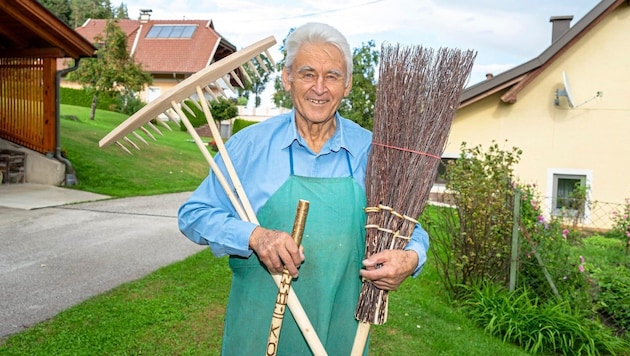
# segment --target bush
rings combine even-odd
[[[555,298],[569,301],[573,307],[583,310],[591,310],[592,301],[589,292],[590,284],[584,256],[575,256],[572,252],[572,244],[578,244],[582,241],[574,237],[576,233],[562,225],[558,219],[547,221],[543,215],[539,204],[540,200],[534,186],[518,186],[519,190],[522,194],[520,216],[521,220],[520,229],[522,235],[519,258],[518,285],[526,288],[544,300]]]
[[[551,353],[567,355],[577,355],[622,354],[630,345],[620,339],[614,337],[609,330],[593,320],[586,319],[579,312],[575,312],[567,302],[558,302],[550,301],[543,304],[526,289],[518,289],[512,293],[494,284],[485,283],[476,287],[468,288],[468,294],[464,302],[464,311],[479,325],[485,328],[486,332],[505,341],[515,343],[531,353]]]
[[[238,108],[233,100],[223,98],[219,98],[219,100],[209,103],[211,115],[215,121],[220,121],[232,119],[238,115]],[[189,99],[187,99],[182,103],[191,110],[182,109],[184,113],[194,128],[207,124],[207,120],[199,103],[194,103]],[[184,124],[180,121],[180,127],[182,131],[186,131]]]
[[[135,93],[129,93],[124,93],[120,95],[118,101],[118,105],[115,111],[128,115],[132,115],[138,111],[146,105]]]
[[[448,164],[445,172],[446,188],[451,194],[455,209],[451,209],[435,223],[428,226],[435,258],[436,266],[443,281],[450,292],[456,294],[458,285],[471,285],[486,280],[497,281],[507,286],[509,274],[510,251],[513,222],[513,167],[519,160],[521,151],[515,147],[510,151],[502,151],[495,142],[484,153],[480,145],[469,149],[463,142],[460,156],[457,160]]]
[[[77,89],[60,87],[60,103],[70,105],[85,107],[90,108],[92,104],[93,94],[89,89]],[[99,95],[97,105],[97,109],[111,111],[112,107],[117,108],[119,105],[119,98],[106,95]]]
[[[234,134],[242,129],[246,127],[257,123],[256,121],[252,121],[241,119],[240,118],[235,120],[233,126],[232,130],[232,134]]]
[[[630,247],[630,198],[626,198],[624,207],[622,212],[616,210],[612,212],[612,217],[613,225],[611,230],[607,234],[607,236],[614,237],[622,239],[626,241],[625,246],[626,252]]]
[[[596,302],[598,312],[606,318],[610,318],[615,327],[620,331],[625,332],[630,329],[630,269],[626,266],[622,266],[612,269],[601,270],[594,273],[594,277],[598,283],[598,290]]]
[[[101,110],[112,111],[131,115],[138,111],[146,104],[135,95],[131,93],[127,94],[102,94],[98,96],[97,109]],[[77,106],[91,108],[93,97],[93,93],[87,89],[77,89],[60,87],[60,102],[64,104]]]

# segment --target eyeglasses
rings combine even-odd
[[[325,85],[339,85],[345,83],[345,77],[343,74],[335,72],[329,72],[324,75],[323,80]],[[310,84],[315,83],[319,80],[320,76],[316,72],[312,71],[299,71],[297,74],[297,79],[304,83]]]

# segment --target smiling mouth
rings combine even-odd
[[[322,100],[308,99],[309,102],[316,104],[324,104],[328,102],[328,100]]]

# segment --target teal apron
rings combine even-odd
[[[299,199],[309,200],[310,204],[302,241],[306,257],[299,270],[299,277],[292,282],[292,286],[328,355],[350,355],[357,326],[354,315],[361,287],[359,271],[362,267],[361,261],[364,255],[365,237],[365,212],[366,198],[363,190],[353,179],[348,153],[346,152],[350,176],[343,178],[318,178],[295,176],[293,171],[292,152],[290,147],[291,175],[258,212],[259,224],[264,227],[291,233]],[[248,259],[232,255],[228,261],[234,275],[225,318],[222,354],[226,356],[241,355],[265,355],[266,347],[278,289],[263,264],[254,253]],[[287,307],[280,335],[277,355],[313,355],[290,312]]]

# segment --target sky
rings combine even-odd
[[[196,0],[121,0],[127,6],[129,18],[138,18],[140,9],[152,9],[151,19],[199,19],[212,20],[216,31],[239,49],[272,35],[280,45],[291,29],[307,22],[324,22],[337,28],[346,36],[352,48],[357,48],[373,39],[379,51],[383,43],[387,43],[438,48],[442,47],[475,50],[477,54],[468,86],[484,80],[487,73],[499,74],[536,57],[550,45],[552,25],[549,21],[551,16],[573,15],[572,26],[601,1],[595,0],[358,0],[216,0],[212,1]],[[276,61],[282,59],[278,44],[269,50]],[[117,0],[113,0],[111,4],[118,5]]]

